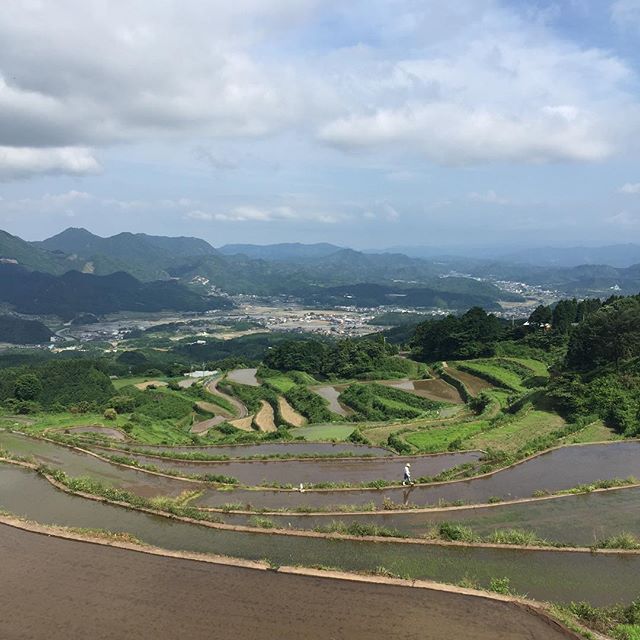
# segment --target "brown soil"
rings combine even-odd
[[[270,404],[264,400],[261,400],[261,407],[255,417],[254,421],[260,431],[267,432],[271,432],[276,431],[276,426],[274,420],[274,411]]]
[[[207,432],[212,428],[226,420],[224,416],[219,415],[219,416],[193,424],[190,430],[191,433],[196,434],[202,434]]]
[[[451,376],[461,381],[472,395],[477,396],[480,392],[493,387],[493,385],[487,381],[469,373],[460,370],[447,367],[446,370]]]
[[[284,397],[280,396],[278,398],[278,405],[280,413],[285,421],[294,427],[298,427],[302,426],[306,423],[306,419],[296,411],[293,408]]]
[[[29,532],[1,524],[0,529],[0,553],[3,559],[3,606],[0,615],[0,637],[14,640],[64,640],[76,638],[139,640],[169,638],[256,640],[282,638],[373,640],[393,638],[412,640],[557,640],[576,637],[539,614],[520,604],[466,593],[393,584],[284,573],[148,554],[111,546],[87,543]]]
[[[230,412],[217,405],[216,404],[204,401],[199,401],[195,403],[197,407],[204,411],[212,414],[216,416],[222,416],[226,418],[230,417],[234,417]]]
[[[247,417],[240,418],[233,420],[228,421],[231,425],[238,429],[246,431],[253,431],[252,426],[253,416],[245,416]]]
[[[164,387],[168,386],[166,382],[162,381],[152,380],[133,385],[140,390],[144,390],[151,386],[160,387]]]
[[[405,381],[385,381],[380,383],[415,395],[436,401],[443,402],[449,402],[457,404],[465,404],[456,388],[441,379],[426,379],[428,380]]]

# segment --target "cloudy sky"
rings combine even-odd
[[[73,225],[105,236],[125,230],[202,237],[217,245],[232,242],[329,241],[358,248],[404,245],[569,245],[640,241],[640,0],[222,0],[3,0],[0,15],[0,228],[29,239],[40,239]]]

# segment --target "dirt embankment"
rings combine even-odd
[[[3,605],[0,611],[0,637],[36,640],[66,640],[73,638],[148,640],[167,638],[257,640],[283,638],[373,640],[400,638],[407,640],[564,640],[577,637],[538,613],[517,603],[439,588],[416,588],[401,584],[380,583],[255,569],[149,554],[116,547],[51,537],[0,524],[0,553],[3,559]]]
[[[299,427],[306,424],[306,419],[292,407],[284,397],[280,396],[278,398],[278,405],[281,416],[286,422],[294,427]]]
[[[265,432],[272,432],[277,430],[274,419],[274,411],[270,404],[264,400],[260,400],[261,407],[254,419],[254,421],[259,430]]]

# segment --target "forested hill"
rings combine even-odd
[[[130,311],[158,311],[162,310],[199,311],[228,307],[232,305],[226,298],[199,295],[174,281],[164,281],[141,283],[130,275],[122,272],[106,276],[98,276],[71,271],[59,276],[27,270],[19,266],[10,264],[0,264],[0,301],[12,305],[18,312],[30,314],[56,314],[63,318],[70,318],[81,312],[106,313],[125,310]]]
[[[552,307],[539,306],[526,322],[512,326],[476,307],[461,316],[449,316],[440,320],[428,320],[419,324],[409,337],[413,358],[427,362],[514,357],[539,359],[550,365],[552,375],[545,391],[546,399],[570,420],[598,418],[624,435],[640,435],[640,296],[622,297],[613,296],[603,302],[597,299],[575,300],[562,300]]]
[[[168,270],[170,266],[190,257],[198,257],[216,254],[216,250],[203,240],[189,237],[169,237],[153,236],[145,234],[121,233],[111,237],[104,238],[93,234],[83,228],[70,228],[57,235],[34,245],[51,252],[56,252],[75,257],[76,261],[80,260],[84,261],[83,270],[100,275],[105,275],[118,271],[125,271],[139,279],[147,281],[169,278]]]
[[[35,320],[29,320],[13,316],[0,315],[0,343],[21,344],[40,344],[47,343],[53,334],[42,322]]]

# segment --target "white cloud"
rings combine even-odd
[[[0,146],[0,181],[27,178],[37,174],[60,174],[83,175],[97,173],[100,169],[99,164],[90,151],[84,148],[65,147],[61,148],[32,148]]]
[[[231,208],[220,212],[213,212],[197,209],[188,212],[185,217],[195,220],[204,221],[237,222],[283,222],[297,220],[305,220],[318,222],[326,224],[333,224],[339,222],[340,217],[332,214],[301,211],[289,206],[261,207],[249,205]]]
[[[627,210],[623,210],[618,213],[607,218],[605,221],[611,225],[625,229],[640,229],[640,215],[637,213],[631,212]]]
[[[99,0],[61,0],[55,2],[4,0],[0,14],[0,147],[50,155],[50,161],[24,163],[17,151],[7,153],[0,176],[6,179],[46,173],[82,174],[96,170],[95,149],[124,143],[187,140],[200,159],[217,169],[235,169],[247,159],[228,150],[239,139],[282,135],[317,144],[317,140],[347,151],[417,153],[431,161],[446,165],[516,162],[592,161],[607,158],[629,143],[640,130],[640,107],[630,88],[636,76],[630,67],[609,51],[585,47],[560,38],[547,25],[551,13],[538,10],[520,12],[497,0],[434,0],[426,4],[410,0],[355,0],[345,3],[334,0],[219,0],[103,2]],[[640,0],[619,0],[612,6],[614,20],[634,15]],[[390,172],[389,180],[405,180],[411,171]],[[222,153],[212,142],[215,138],[229,144]],[[330,38],[322,30],[333,24]]]
[[[640,183],[626,183],[620,188],[619,192],[626,194],[640,194]]]
[[[556,36],[541,24],[532,24],[494,2],[478,2],[474,21],[461,20],[433,45],[423,43],[401,60],[375,58],[369,65],[369,74],[361,72],[355,83],[360,86],[362,99],[346,107],[347,112],[322,124],[317,131],[320,139],[341,149],[357,151],[393,148],[419,152],[433,162],[449,165],[495,162],[522,162],[591,161],[605,159],[627,144],[630,134],[640,131],[640,110],[637,98],[630,89],[635,73],[625,62],[608,51],[584,48]],[[474,12],[466,2],[460,13]]]

